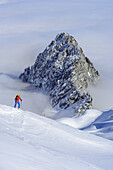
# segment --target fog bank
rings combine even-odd
[[[50,42],[55,38],[57,34],[62,32],[66,32],[75,37],[78,43],[82,48],[85,54],[93,63],[95,67],[99,72],[102,80],[100,85],[96,88],[91,91],[91,94],[94,98],[94,107],[98,107],[100,109],[107,109],[108,107],[112,108],[113,80],[112,82],[113,76],[113,37],[113,1],[111,0],[105,1],[107,0],[75,0],[66,0],[68,1],[60,0],[55,1],[49,0],[34,0],[30,1],[22,0],[0,0],[0,73],[9,73],[18,76],[26,67],[31,66],[34,62],[38,54],[43,51]],[[4,86],[2,86],[1,94],[1,103],[3,99],[5,92]],[[22,85],[17,83],[18,87]],[[12,89],[13,87],[11,83]]]

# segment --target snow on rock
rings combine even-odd
[[[21,74],[20,77],[23,81],[28,82],[35,86],[35,87],[40,88],[44,91],[50,95],[52,105],[55,106],[59,106],[61,109],[65,109],[69,107],[73,109],[74,109],[75,113],[82,113],[87,109],[92,108],[92,100],[91,96],[87,92],[87,90],[89,83],[95,82],[95,81],[99,76],[99,75],[98,71],[94,68],[92,63],[89,60],[84,54],[82,49],[79,46],[77,42],[73,37],[66,33],[61,33],[56,36],[56,37],[43,52],[38,55],[34,65],[31,68],[29,67],[25,69],[24,73]]]
[[[81,131],[47,118],[37,115],[33,113],[16,109],[6,106],[0,105],[0,169],[7,170],[36,170],[38,169],[43,170],[47,169],[52,170],[73,170],[77,169],[82,170],[96,170],[105,169],[103,170],[113,169],[113,163],[112,165],[113,155],[113,142],[109,140]]]

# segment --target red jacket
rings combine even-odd
[[[22,100],[19,96],[16,96],[15,98],[15,102],[19,102],[19,100],[23,101]]]

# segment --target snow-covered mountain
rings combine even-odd
[[[56,37],[43,52],[38,55],[34,65],[31,68],[29,67],[25,69],[24,73],[21,74],[20,77],[23,81],[28,82],[35,86],[35,87],[40,88],[47,92],[50,96],[51,98],[51,102],[53,106],[58,106],[63,109],[65,109],[69,107],[73,109],[74,109],[75,113],[82,113],[87,109],[91,108],[92,106],[92,99],[90,95],[91,94],[88,94],[87,90],[89,83],[95,82],[95,80],[99,77],[99,73],[98,72],[90,61],[84,54],[82,48],[78,45],[77,41],[73,37],[66,33],[61,33],[56,36]]]
[[[113,142],[109,140],[99,137],[84,131],[81,131],[53,120],[43,117],[27,111],[18,110],[8,106],[0,105],[0,170],[38,170],[36,169],[43,170],[71,170],[76,170],[74,169],[83,170],[101,170],[99,169],[109,170],[113,169],[113,162],[112,164],[113,156]]]

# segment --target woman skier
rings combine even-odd
[[[15,109],[18,103],[18,110],[20,107],[20,99],[22,102],[22,100],[19,94],[17,94],[17,96],[15,98],[15,103],[14,107]]]

